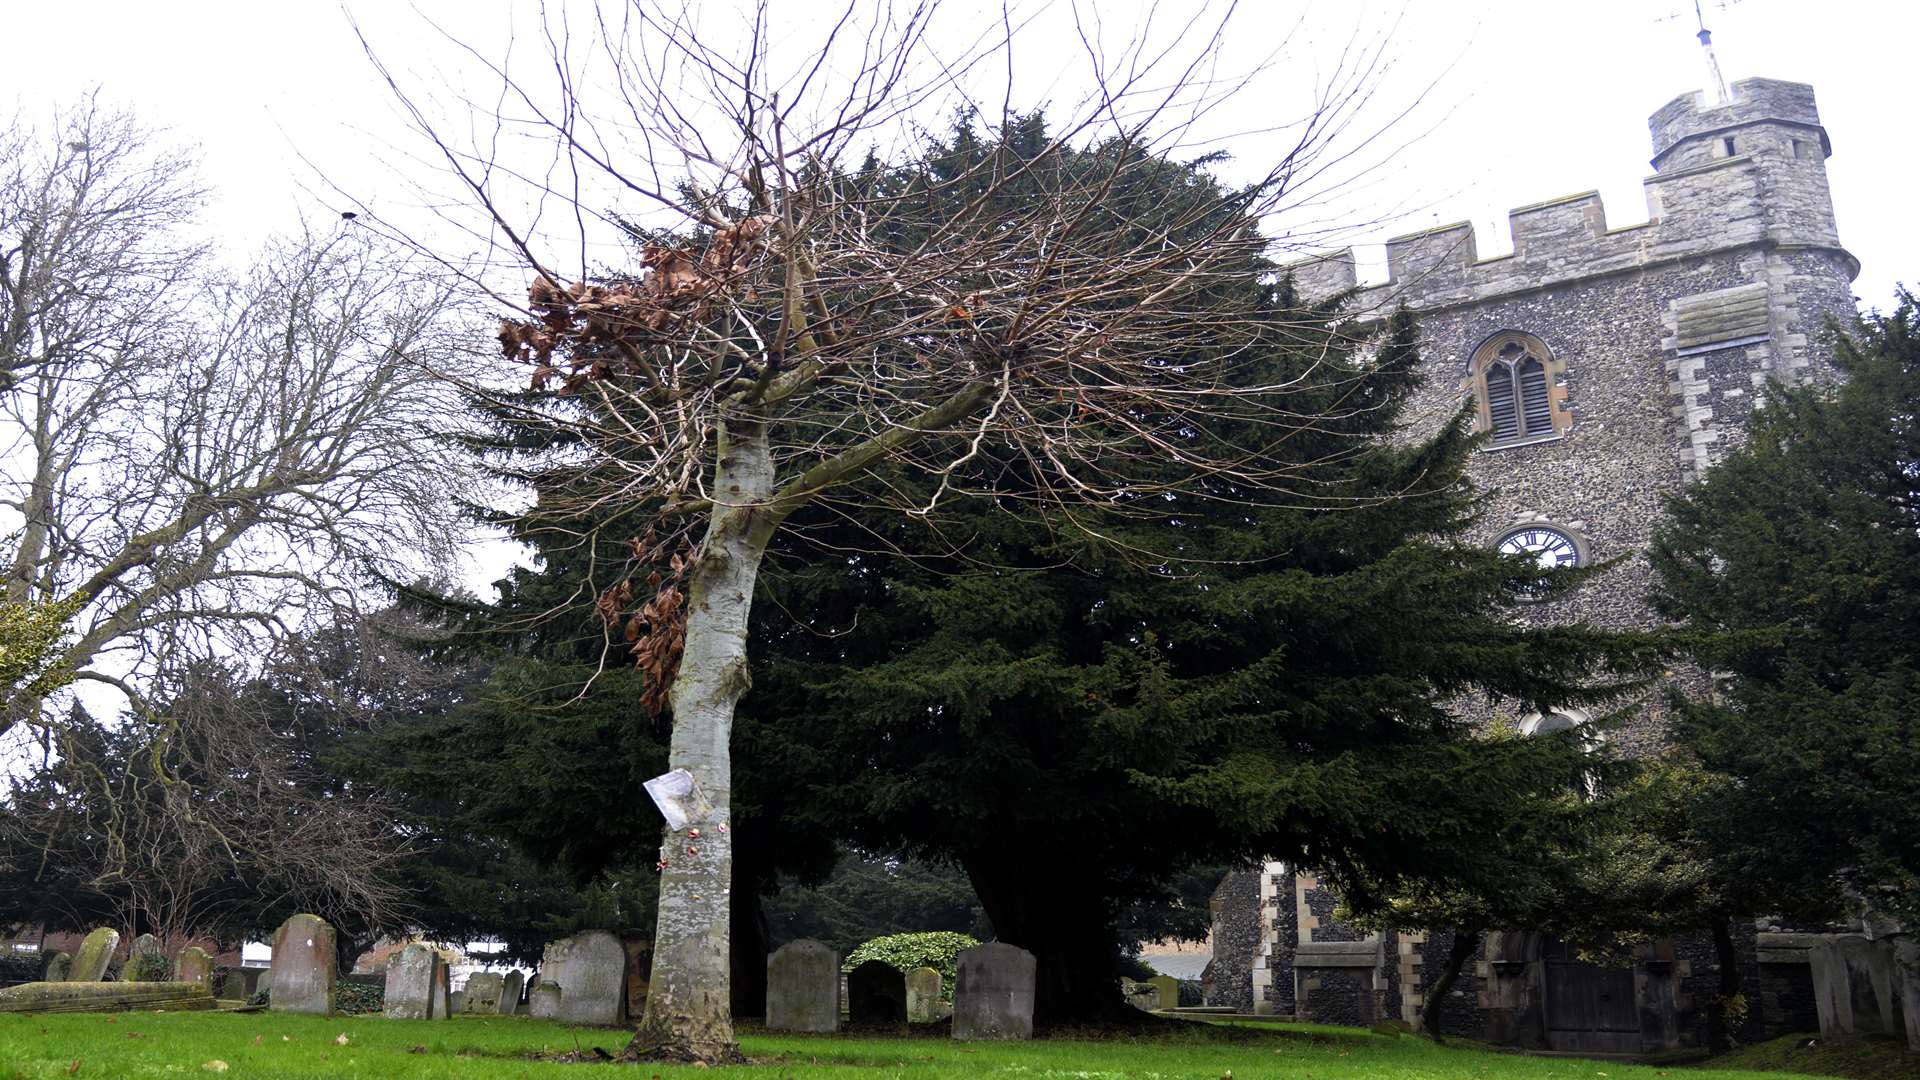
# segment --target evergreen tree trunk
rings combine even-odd
[[[1146,1014],[1127,1005],[1119,991],[1116,969],[1117,949],[1105,899],[1097,887],[1089,887],[1097,878],[1068,864],[996,850],[968,852],[962,862],[999,941],[1026,949],[1036,957],[1035,1025],[1055,1026],[1072,1023],[1141,1023]]]
[[[748,620],[757,574],[775,521],[764,505],[772,490],[774,471],[764,423],[752,418],[729,420],[719,441],[709,525],[689,581],[684,649],[671,692],[673,719],[668,765],[690,771],[713,810],[706,820],[689,824],[700,834],[665,832],[666,866],[661,876],[651,979],[646,1009],[626,1055],[646,1060],[695,1061],[711,1064],[744,1062],[734,1038],[731,1016],[730,964],[732,852],[730,829],[730,740],[735,707],[751,683],[747,659]]]
[[[1435,1043],[1443,1043],[1442,1008],[1447,995],[1452,991],[1465,964],[1477,951],[1481,928],[1464,926],[1454,928],[1453,937],[1446,961],[1427,991],[1422,1011],[1422,1028]]]
[[[1730,1014],[1733,1002],[1741,995],[1743,982],[1740,961],[1731,932],[1731,917],[1723,913],[1716,913],[1712,930],[1718,969],[1718,992],[1709,1012],[1709,1048],[1714,1053],[1724,1053],[1733,1049],[1735,1040],[1734,1019]]]

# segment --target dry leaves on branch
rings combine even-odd
[[[529,286],[529,306],[535,320],[502,320],[498,337],[507,359],[534,365],[531,388],[544,391],[558,378],[560,394],[571,393],[587,381],[609,377],[636,350],[674,340],[688,324],[708,317],[712,300],[742,281],[765,249],[773,217],[761,214],[716,231],[704,250],[650,243],[642,247],[643,272],[639,280],[594,284],[578,281],[564,287],[543,275]]]
[[[628,611],[639,594],[631,577],[602,591],[596,600],[596,612],[608,626],[620,626],[637,666],[647,678],[640,700],[649,717],[656,718],[664,711],[685,645],[686,627],[685,594],[680,586],[698,561],[683,530],[662,541],[651,526],[644,536],[627,541],[635,564],[652,567],[644,583],[653,593],[639,609]],[[666,554],[675,541],[688,546],[682,551]],[[663,574],[657,567],[664,557],[669,573]]]

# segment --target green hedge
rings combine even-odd
[[[958,952],[981,943],[967,934],[948,931],[888,935],[871,939],[857,947],[845,960],[842,970],[849,972],[867,961],[880,960],[906,973],[918,967],[930,967],[940,972],[942,979],[942,998],[951,1000],[955,975],[955,963]]]

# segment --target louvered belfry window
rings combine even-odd
[[[1496,444],[1556,435],[1555,418],[1550,393],[1551,382],[1547,365],[1520,343],[1508,341],[1483,363],[1480,373],[1488,426]]]

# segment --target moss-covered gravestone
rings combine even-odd
[[[445,1001],[440,989],[445,979],[445,962],[431,946],[417,942],[408,945],[391,955],[387,965],[383,1012],[387,1018],[421,1020],[446,1018]]]
[[[169,966],[159,939],[151,934],[141,934],[134,941],[127,961],[123,969],[123,982],[154,982],[167,981]]]
[[[64,951],[57,952],[48,964],[44,977],[45,982],[63,982],[68,980],[73,958]]]
[[[174,981],[195,983],[199,985],[211,987],[213,968],[212,957],[199,947],[188,947],[179,953],[175,962]]]
[[[831,1034],[839,1029],[840,959],[832,947],[818,941],[803,939],[785,944],[771,954],[768,961],[765,1025],[768,1030]]]
[[[117,931],[105,927],[92,930],[84,940],[70,967],[67,982],[98,982],[104,978],[120,939]]]
[[[1179,984],[1177,979],[1166,975],[1159,975],[1147,980],[1147,984],[1154,989],[1157,1009],[1168,1010],[1178,1007]]]
[[[906,1009],[909,1022],[917,1024],[933,1023],[940,1019],[940,1005],[942,978],[938,969],[922,966],[907,972],[905,977]]]
[[[335,930],[320,917],[305,913],[292,916],[276,931],[272,943],[270,1005],[271,1011],[302,1013],[327,1016],[335,1012],[335,988],[338,962]]]
[[[470,975],[464,987],[461,1014],[499,1015],[499,1005],[504,986],[504,979],[499,973],[478,972]]]

